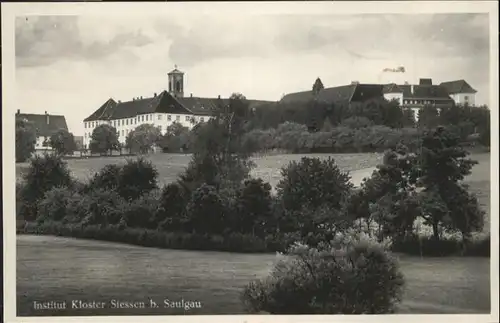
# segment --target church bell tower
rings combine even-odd
[[[169,83],[168,92],[175,97],[177,97],[182,98],[184,93],[184,73],[179,70],[178,69],[176,64],[175,67],[172,71],[168,73],[168,81]]]

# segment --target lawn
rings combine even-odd
[[[157,167],[159,174],[159,183],[163,185],[176,180],[178,175],[186,168],[190,159],[190,155],[180,154],[154,154],[147,157]],[[284,154],[252,158],[256,164],[256,168],[252,172],[253,176],[260,177],[275,186],[279,180],[280,176],[280,168],[287,165],[291,160],[298,160],[305,155],[293,154]],[[112,156],[114,157],[93,158],[85,159],[68,159],[67,162],[74,177],[83,181],[87,180],[94,174],[108,164],[125,164],[127,157]],[[359,170],[375,166],[381,162],[382,158],[382,154],[371,154],[362,153],[358,154],[328,154],[306,155],[310,157],[317,157],[322,158],[333,157],[340,168],[346,171],[352,171]],[[16,165],[16,176],[18,181],[27,168],[29,163],[20,163]],[[355,173],[352,177],[356,177]]]
[[[276,255],[268,254],[253,255],[231,253],[166,250],[95,241],[56,237],[19,235],[17,239],[17,289],[18,315],[101,315],[240,314],[244,312],[239,296],[243,286],[253,279],[266,276],[276,259]],[[399,260],[407,282],[403,303],[400,307],[400,313],[425,313],[429,314],[444,313],[486,313],[490,312],[489,258],[425,258],[402,256]],[[145,309],[65,310],[55,311],[33,310],[33,301],[67,301],[78,300],[110,302],[113,298],[122,301],[147,301],[151,298],[160,305],[166,299],[173,300],[198,301],[202,303],[202,308],[188,311],[168,309]]]

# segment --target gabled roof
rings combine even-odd
[[[387,84],[383,86],[383,93],[403,93],[403,90],[400,88],[399,88],[397,84],[393,83],[389,84]]]
[[[462,80],[451,81],[447,82],[443,82],[439,85],[445,88],[449,94],[464,93],[477,93],[477,91],[470,86],[466,81],[462,79]]]
[[[92,114],[88,117],[84,119],[84,122],[89,121],[93,121],[103,119],[108,119],[110,115],[111,115],[114,108],[118,104],[111,98],[110,98],[98,109]]]
[[[193,114],[200,115],[209,115],[219,108],[219,105],[223,105],[227,103],[228,99],[218,99],[195,97],[185,97],[181,98],[176,98],[183,106],[193,112]]]
[[[48,137],[56,132],[61,129],[68,130],[67,124],[64,116],[60,115],[40,114],[31,114],[17,113],[16,118],[26,119],[29,122],[33,123],[36,129],[37,136],[43,136]]]
[[[285,95],[280,101],[286,103],[293,102],[307,102],[314,99],[325,102],[346,103],[354,101],[362,101],[377,97],[382,97],[383,86],[375,84],[351,84],[342,86],[326,88],[319,91],[319,93],[315,96],[312,91],[308,91],[292,93]]]
[[[449,96],[447,91],[445,88],[438,85],[408,85],[397,85],[403,92],[403,98],[432,99],[453,100]],[[413,86],[413,92],[411,91]]]
[[[99,120],[110,120],[128,118],[132,118],[138,115],[153,113],[191,114],[200,115],[210,115],[217,106],[217,99],[201,98],[192,97],[184,98],[176,98],[166,91],[162,91],[159,95],[147,98],[137,99],[129,101],[116,103],[114,100],[110,99],[105,103],[95,112],[90,116],[84,120],[85,122]]]

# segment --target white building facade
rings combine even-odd
[[[215,112],[220,105],[225,103],[218,97],[217,99],[193,97],[192,95],[188,97],[184,97],[184,73],[176,69],[168,73],[169,85],[169,91],[163,91],[158,96],[155,92],[152,97],[146,98],[134,98],[130,101],[123,102],[110,99],[91,115],[84,120],[84,130],[83,143],[85,148],[89,147],[93,131],[99,126],[104,124],[113,126],[117,131],[120,144],[125,144],[128,134],[141,125],[150,124],[159,128],[162,134],[166,133],[168,127],[175,123],[179,124],[190,129],[198,123],[205,122],[214,117]]]

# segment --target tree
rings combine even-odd
[[[320,91],[324,89],[324,86],[320,78],[318,77],[315,81],[313,85],[312,90],[314,94],[318,94]]]
[[[236,93],[229,98],[229,104],[219,106],[215,116],[207,122],[193,129],[192,148],[193,154],[192,159],[185,173],[181,175],[181,181],[185,183],[191,183],[192,188],[197,188],[200,184],[205,183],[219,189],[222,184],[227,184],[239,186],[244,179],[248,178],[250,170],[253,165],[249,158],[252,152],[244,143],[249,141],[244,140],[244,128],[247,118],[249,110],[247,101],[243,95]]]
[[[132,131],[128,135],[126,139],[126,146],[130,151],[139,152],[142,154],[146,154],[152,149],[153,145],[157,144],[161,137],[161,132],[159,128],[154,126],[150,124],[142,124],[137,127]]]
[[[476,198],[461,186],[460,182],[471,173],[471,169],[478,162],[467,158],[469,154],[460,144],[460,138],[445,127],[439,127],[435,130],[427,131],[423,136],[419,158],[417,158],[416,168],[419,174],[419,180],[416,184],[423,190],[423,194],[434,196],[434,201],[440,201],[432,204],[440,207],[434,207],[428,212],[431,219],[435,238],[439,239],[439,226],[444,225],[450,230],[459,230],[466,240],[473,229],[477,229],[483,220]],[[446,223],[442,222],[447,219]]]
[[[432,129],[430,128],[435,128],[439,123],[439,113],[436,107],[434,106],[427,105],[422,108],[419,112],[418,121],[418,126],[420,127],[427,128]]]
[[[33,124],[20,118],[16,118],[15,129],[16,158],[16,162],[23,162],[30,158],[35,150],[36,138],[36,130]]]
[[[158,144],[164,151],[175,152],[181,151],[185,151],[189,149],[191,137],[191,132],[188,128],[177,122],[173,122],[170,126],[167,127],[165,135],[161,136]],[[194,127],[201,126],[202,125],[198,125]]]
[[[63,155],[68,154],[72,154],[76,149],[76,145],[73,134],[64,129],[60,129],[50,137],[49,141],[49,145],[59,154]]]
[[[89,145],[91,152],[95,153],[99,153],[103,154],[109,152],[111,155],[111,151],[119,149],[120,145],[118,138],[119,136],[117,130],[113,127],[109,125],[104,124],[96,127],[92,133],[91,137],[91,141]]]

